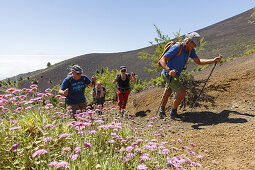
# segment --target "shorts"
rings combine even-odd
[[[98,105],[102,105],[103,107],[105,100],[104,96],[103,98],[96,98],[95,100],[95,104]]]
[[[184,89],[184,88],[180,81],[178,76],[176,74],[176,76],[172,78],[171,83],[170,81],[170,76],[168,75],[164,75],[166,74],[161,73],[161,76],[166,83],[165,88],[170,92],[177,92],[183,89]]]
[[[81,112],[85,111],[87,106],[86,102],[84,102],[82,103],[69,105],[67,106],[67,110],[70,110],[71,108],[72,112],[73,115],[77,113],[75,112],[79,110]]]

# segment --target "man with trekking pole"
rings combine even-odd
[[[215,64],[220,62],[222,58],[221,54],[213,59],[200,59],[196,53],[195,48],[200,46],[200,41],[201,37],[197,32],[193,32],[186,35],[183,42],[178,42],[172,45],[169,49],[164,51],[159,61],[159,65],[163,68],[161,75],[166,82],[166,84],[159,110],[159,115],[161,119],[166,117],[165,111],[165,107],[170,96],[172,92],[177,92],[172,102],[171,110],[170,113],[170,117],[175,120],[176,118],[181,119],[181,115],[177,114],[177,109],[181,102],[184,98],[186,94],[185,88],[184,88],[179,79],[179,77],[184,68],[185,67],[189,57],[193,59],[196,64],[200,65]]]

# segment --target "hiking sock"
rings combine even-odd
[[[160,106],[159,113],[164,113],[165,115],[165,107],[164,106]]]

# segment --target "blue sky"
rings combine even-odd
[[[223,20],[248,10],[255,7],[255,0],[233,0],[229,1],[215,0],[196,0],[192,1],[182,0],[183,1],[162,0],[71,0],[0,0],[0,80],[21,73],[32,71],[46,67],[47,62],[55,63],[76,56],[91,53],[107,53],[133,50],[149,46],[149,41],[152,41],[156,35],[154,24],[165,34],[172,36],[173,32],[181,31],[182,35],[205,27]]]

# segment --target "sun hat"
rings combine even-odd
[[[198,48],[200,45],[201,36],[196,32],[192,32],[188,34],[187,33],[185,37],[188,38],[189,38],[195,43]]]
[[[78,65],[73,65],[71,69],[72,72],[81,73],[83,73],[83,69]]]
[[[127,66],[121,66],[120,69],[120,71],[125,70],[127,70],[126,67]]]

